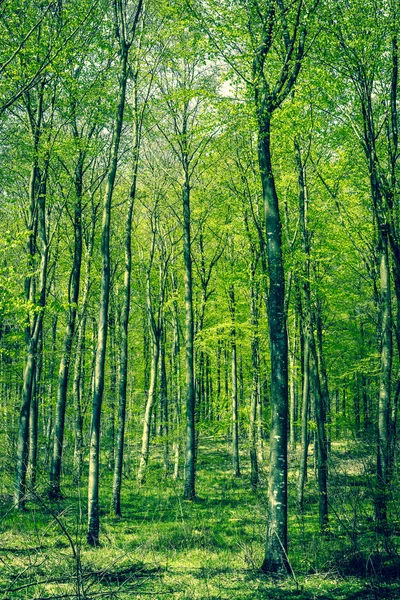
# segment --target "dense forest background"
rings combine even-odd
[[[243,598],[400,598],[398,416],[400,389],[400,226],[399,53],[400,5],[398,0],[195,0],[164,2],[137,0],[0,1],[0,424],[1,598]]]

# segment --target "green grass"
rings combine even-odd
[[[200,444],[197,477],[197,501],[182,501],[182,484],[164,476],[155,445],[146,484],[139,488],[134,480],[125,479],[123,491],[123,519],[116,519],[109,514],[111,475],[103,466],[101,477],[101,544],[99,548],[89,548],[85,543],[86,490],[83,482],[80,491],[65,480],[63,488],[66,497],[62,502],[50,504],[43,493],[30,499],[26,513],[18,514],[10,508],[10,498],[4,495],[0,504],[0,600],[30,600],[85,597],[89,599],[106,598],[122,600],[146,598],[184,600],[248,600],[252,599],[345,600],[400,599],[400,582],[397,578],[399,538],[394,530],[383,538],[375,533],[373,521],[372,487],[368,485],[368,476],[358,466],[353,454],[334,447],[335,469],[331,470],[330,488],[331,506],[331,533],[323,538],[318,531],[317,498],[311,461],[305,511],[300,515],[295,502],[295,459],[290,470],[290,558],[295,576],[282,580],[265,577],[258,569],[262,562],[266,513],[266,473],[262,474],[260,489],[255,493],[250,491],[247,454],[243,445],[241,478],[231,477],[230,456],[224,441],[203,437]],[[395,502],[392,508],[392,519],[396,521]]]

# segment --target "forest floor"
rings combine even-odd
[[[101,485],[101,546],[92,550],[85,542],[86,490],[66,484],[63,489],[66,498],[58,503],[50,503],[43,492],[31,497],[24,514],[16,514],[11,507],[10,497],[3,493],[0,500],[0,600],[112,599],[213,600],[287,599],[300,600],[368,600],[385,599],[400,600],[399,519],[395,502],[391,508],[391,529],[384,537],[374,531],[372,501],[373,489],[368,480],[371,465],[364,459],[365,449],[356,444],[351,448],[333,447],[335,469],[330,470],[330,508],[331,530],[329,536],[321,536],[318,530],[318,504],[311,458],[304,513],[299,513],[295,499],[296,462],[292,457],[290,473],[290,520],[289,529],[290,559],[295,576],[283,580],[268,578],[258,571],[262,561],[266,516],[266,474],[262,473],[262,482],[257,493],[250,491],[247,452],[242,455],[242,478],[232,478],[230,470],[230,455],[226,442],[204,437],[200,440],[197,476],[197,501],[189,502],[182,501],[182,482],[164,478],[161,463],[151,461],[146,484],[139,488],[134,480],[124,479],[123,519],[116,519],[109,514],[111,475],[104,467]]]

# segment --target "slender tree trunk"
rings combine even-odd
[[[39,186],[37,204],[37,220],[40,243],[39,292],[38,309],[33,318],[32,330],[27,327],[27,359],[24,372],[22,400],[18,433],[16,469],[16,476],[14,490],[14,507],[20,510],[25,510],[26,477],[29,441],[29,419],[38,346],[46,300],[48,249],[46,226],[46,190],[47,168],[44,169]],[[36,189],[35,178],[32,175],[31,184],[32,193],[31,200],[35,207],[34,197]],[[32,280],[29,284],[28,297],[31,298]],[[33,169],[36,178],[39,174],[36,164]],[[34,243],[30,236],[29,244]]]
[[[100,427],[101,409],[104,387],[104,374],[107,332],[110,282],[110,237],[111,205],[117,169],[118,153],[121,135],[124,112],[127,80],[128,76],[128,47],[122,42],[120,49],[120,75],[118,103],[111,148],[111,157],[107,180],[107,184],[103,208],[101,245],[102,265],[100,304],[94,384],[91,424],[89,464],[88,497],[88,525],[87,540],[90,545],[95,546],[99,544],[99,473],[100,451]]]
[[[52,405],[53,391],[53,384],[55,368],[56,343],[57,337],[57,331],[58,315],[53,316],[51,331],[52,332],[51,339],[51,353],[48,374],[48,382],[47,399],[48,405],[47,410],[47,414],[44,421],[46,444],[46,452],[45,463],[47,467],[49,464],[53,430],[53,409]]]
[[[175,313],[174,318],[174,329],[173,352],[172,362],[173,364],[173,374],[175,393],[174,395],[175,399],[174,411],[175,423],[175,438],[173,446],[174,462],[174,467],[173,478],[178,480],[179,474],[180,440],[181,430],[181,399],[180,354],[180,341],[177,305],[174,308]]]
[[[325,426],[325,412],[324,399],[321,389],[319,367],[314,335],[314,331],[310,289],[310,238],[307,226],[307,193],[305,167],[302,159],[300,145],[295,141],[296,156],[298,172],[299,194],[299,224],[304,260],[303,286],[304,356],[309,355],[308,364],[304,363],[304,382],[307,378],[307,365],[309,372],[309,377],[314,400],[315,416],[317,424],[316,441],[314,448],[318,478],[319,496],[319,506],[320,528],[323,533],[328,527],[327,464],[327,446]],[[298,494],[299,505],[303,508],[304,484],[306,473],[307,454],[306,447],[307,432],[302,431],[302,453],[299,477]],[[307,415],[304,406],[303,415],[305,419],[301,427],[306,430],[306,423]]]
[[[159,338],[155,338],[153,344],[152,360],[151,365],[150,381],[147,400],[144,417],[141,451],[139,467],[137,477],[138,484],[143,484],[145,481],[146,470],[148,461],[150,440],[152,414],[156,398],[157,375],[160,349],[160,343]]]
[[[30,415],[29,426],[29,448],[27,474],[29,489],[34,490],[36,486],[37,472],[38,438],[39,403],[40,395],[40,385],[43,359],[42,355],[43,345],[43,332],[41,327],[38,344],[33,381]]]
[[[250,411],[249,440],[250,442],[250,460],[251,470],[250,477],[251,489],[256,490],[259,483],[259,477],[257,453],[257,411],[259,388],[259,367],[259,343],[258,334],[259,336],[258,325],[259,318],[258,311],[258,292],[255,280],[255,267],[254,260],[251,266],[250,289],[251,298],[250,299],[250,307],[252,330],[251,348],[252,366],[252,385]]]
[[[160,343],[160,358],[159,362],[160,368],[160,383],[159,388],[161,424],[164,449],[163,456],[164,471],[166,476],[169,471],[169,442],[168,438],[169,434],[169,412],[168,401],[167,378],[166,372],[165,349],[165,322],[163,322]]]
[[[300,508],[303,509],[304,495],[304,488],[307,477],[308,440],[308,423],[309,401],[309,360],[310,356],[309,339],[309,335],[304,335],[303,360],[303,376],[302,399],[301,430],[301,439],[300,462],[297,489],[297,498]]]
[[[125,431],[126,413],[127,380],[128,372],[128,343],[131,284],[132,258],[132,225],[133,211],[136,194],[139,152],[139,131],[137,120],[135,134],[136,140],[134,158],[134,172],[130,191],[130,195],[125,230],[125,264],[123,302],[121,317],[121,330],[119,374],[119,403],[115,457],[113,481],[112,496],[112,511],[117,516],[121,516],[121,494]],[[137,119],[137,104],[135,100],[135,113]]]
[[[377,459],[377,479],[378,489],[376,511],[377,521],[383,526],[387,518],[387,496],[389,452],[390,444],[390,400],[392,357],[392,327],[391,304],[390,275],[388,260],[387,238],[384,231],[380,241],[380,278],[381,300],[381,365],[378,412],[378,436]]]
[[[117,393],[118,350],[118,329],[117,302],[117,298],[113,294],[112,303],[112,308],[110,308],[109,329],[109,361],[110,367],[108,405],[107,416],[108,416],[107,439],[107,466],[109,470],[113,470],[115,463],[115,400]]]
[[[82,404],[84,399],[85,356],[85,343],[87,316],[87,307],[89,295],[91,276],[91,268],[94,243],[96,220],[96,211],[92,205],[92,212],[91,225],[87,248],[85,275],[81,305],[81,311],[76,348],[73,383],[73,393],[75,413],[74,418],[74,432],[75,436],[74,445],[74,462],[73,479],[74,483],[79,484],[82,472],[83,454],[83,408]]]
[[[290,424],[289,434],[290,446],[293,451],[296,449],[296,433],[297,405],[297,364],[296,360],[297,348],[297,322],[296,313],[294,314],[293,335],[293,342],[289,357],[290,379],[290,408],[289,406],[290,418],[289,420]]]
[[[329,526],[328,511],[328,498],[327,481],[328,475],[327,444],[325,426],[325,411],[322,392],[321,391],[315,343],[312,338],[311,343],[310,379],[311,377],[315,398],[315,417],[317,425],[316,435],[317,457],[317,473],[319,493],[319,513],[320,529],[322,533],[326,532]]]
[[[66,329],[64,337],[58,379],[53,453],[50,471],[50,483],[49,494],[51,498],[56,499],[62,497],[61,490],[61,470],[67,396],[72,345],[74,336],[78,301],[79,295],[82,254],[82,201],[84,154],[80,149],[75,172],[75,189],[76,197],[74,211],[74,252],[72,269],[70,278],[69,301],[69,306]]]
[[[240,477],[239,453],[239,429],[238,408],[237,353],[235,319],[235,298],[234,287],[232,283],[229,290],[229,304],[231,316],[231,382],[232,404],[232,461],[233,475],[236,477]]]
[[[185,351],[186,405],[186,435],[185,468],[184,499],[192,501],[195,497],[195,464],[196,442],[195,417],[195,390],[194,367],[194,337],[193,304],[192,296],[193,292],[192,283],[191,234],[190,197],[190,185],[188,171],[186,169],[186,179],[182,190],[183,210],[184,232],[184,265],[185,273],[184,277],[185,289]]]
[[[221,418],[221,341],[218,337],[217,350],[217,384],[216,397],[217,419],[220,420]]]

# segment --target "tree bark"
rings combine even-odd
[[[111,148],[110,164],[107,177],[107,183],[103,209],[101,244],[102,266],[100,304],[94,383],[91,424],[89,464],[88,495],[88,523],[87,540],[90,545],[97,546],[99,542],[99,473],[100,451],[100,427],[101,409],[104,387],[104,371],[107,336],[108,314],[110,282],[110,237],[111,205],[117,169],[118,153],[121,135],[125,103],[126,89],[128,74],[128,47],[122,42],[120,50],[120,76],[118,102]]]
[[[188,170],[186,168],[185,181],[182,190],[184,233],[184,274],[185,296],[185,364],[186,392],[186,435],[185,468],[184,499],[193,501],[196,495],[195,488],[195,464],[196,442],[195,419],[195,390],[194,367],[194,337],[193,304],[192,296],[193,292],[192,279],[191,236],[190,193],[190,184]]]
[[[290,569],[287,558],[287,433],[288,411],[288,356],[284,290],[285,282],[282,253],[281,226],[278,200],[272,168],[270,142],[270,128],[271,106],[262,104],[258,109],[259,139],[258,148],[266,225],[268,267],[269,275],[268,317],[271,366],[271,419],[270,442],[270,469],[268,483],[268,506],[269,506],[265,555],[262,570],[266,572],[281,572]]]
[[[141,450],[139,467],[137,477],[138,484],[143,484],[145,481],[145,477],[148,460],[149,451],[152,415],[156,397],[156,392],[157,376],[160,348],[159,339],[155,339],[153,343],[153,347],[151,367],[150,380],[143,424],[143,429]]]
[[[138,167],[140,137],[139,126],[137,118],[137,110],[136,87],[135,90],[135,115],[136,119],[134,157],[134,169],[129,199],[125,230],[125,264],[123,301],[123,305],[121,315],[121,334],[119,358],[119,386],[118,393],[119,397],[118,416],[113,483],[112,492],[112,510],[116,516],[121,516],[121,491],[125,433],[126,411],[127,382],[128,370],[128,342],[131,287],[132,255],[132,225],[133,211],[136,194]]]
[[[67,396],[72,345],[74,336],[78,301],[79,295],[82,254],[82,201],[83,179],[84,153],[80,150],[78,156],[75,173],[74,240],[74,253],[68,293],[68,299],[69,307],[59,370],[55,422],[53,453],[50,471],[50,483],[49,494],[50,498],[55,499],[62,497],[61,490],[61,470]]]
[[[250,283],[250,310],[252,329],[251,347],[252,369],[252,383],[250,413],[249,435],[250,447],[250,482],[252,490],[256,490],[259,483],[259,477],[257,451],[257,410],[259,390],[259,379],[260,375],[259,371],[260,367],[259,360],[259,337],[258,324],[259,320],[258,307],[258,294],[257,285],[255,279],[255,266],[253,261],[251,266]]]
[[[239,450],[239,429],[238,408],[237,353],[235,319],[235,312],[236,308],[235,303],[235,297],[234,286],[232,283],[229,290],[229,305],[231,316],[231,383],[232,405],[232,465],[234,477],[240,477]]]
[[[17,449],[16,472],[14,491],[14,507],[20,510],[25,510],[26,476],[29,445],[29,427],[30,411],[38,346],[41,331],[46,298],[48,252],[48,246],[46,226],[46,195],[47,165],[41,175],[36,162],[32,168],[31,187],[31,205],[32,215],[37,211],[37,225],[39,234],[40,250],[39,285],[38,311],[34,314],[32,327],[27,326],[26,330],[27,342],[27,359],[24,371],[22,401],[18,433]],[[27,299],[33,299],[33,281],[27,281]],[[30,257],[34,255],[33,232],[29,239],[29,245]],[[31,224],[35,227],[33,219]]]

